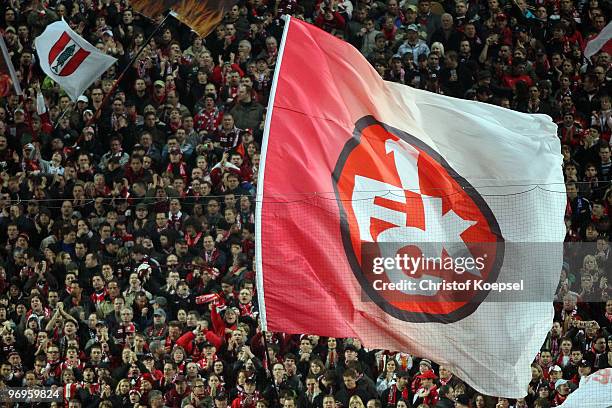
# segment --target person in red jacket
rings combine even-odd
[[[330,5],[323,10],[315,19],[315,25],[328,32],[333,32],[331,31],[335,29],[340,30],[344,30],[346,22],[343,16],[337,11],[337,7]]]
[[[527,87],[531,87],[533,84],[533,80],[526,72],[526,66],[525,62],[521,61],[515,61],[512,68],[511,73],[503,76],[502,81],[502,85],[507,88],[510,88],[514,91],[518,82],[524,82]]]
[[[177,340],[176,344],[184,348],[187,354],[191,357],[193,361],[197,361],[204,353],[204,349],[209,346],[214,346],[218,350],[220,349],[223,343],[223,338],[218,336],[213,332],[208,330],[206,323],[199,323],[195,329],[184,334]]]
[[[437,387],[434,382],[437,378],[433,370],[429,370],[419,376],[421,380],[421,384],[419,388],[416,392],[414,398],[414,405],[417,406],[422,403],[428,406],[434,406],[438,403],[439,397]]]
[[[239,311],[236,307],[226,307],[222,310],[217,305],[213,304],[211,308],[211,317],[214,334],[227,341],[237,327]],[[224,316],[220,316],[222,312]]]

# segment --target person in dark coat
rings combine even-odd
[[[377,397],[376,395],[372,395],[364,388],[358,385],[357,382],[358,375],[355,369],[350,369],[345,370],[343,374],[343,384],[340,388],[335,395],[336,400],[340,402],[343,407],[348,407],[350,398],[355,395],[360,397],[362,401],[368,401]]]

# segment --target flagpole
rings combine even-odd
[[[55,129],[58,127],[61,120],[66,114],[66,113],[71,109],[67,108],[62,111],[60,116],[58,117],[54,126],[54,130]]]
[[[151,40],[161,29],[164,26],[168,19],[172,14],[172,12],[168,12],[164,18],[148,37],[147,37],[140,48],[132,58],[115,81],[111,89],[104,97],[99,107],[93,117],[87,122],[86,126],[90,126],[96,123],[99,118],[100,118],[103,108],[112,94],[113,94],[126,73],[131,68],[133,64],[140,55],[144,50]]]
[[[15,70],[3,37],[0,35],[0,51],[7,67],[10,78],[13,83],[13,87],[16,94],[20,96],[23,94],[19,80],[17,78]]]
[[[267,373],[268,373],[273,384],[274,385],[273,367],[272,367],[274,363],[270,361],[269,350],[269,345],[266,336],[266,331],[262,331],[263,337],[264,346],[265,350],[264,357],[266,360],[267,364]],[[276,393],[275,401],[270,401],[273,402],[277,402],[279,398],[278,391],[278,389]]]

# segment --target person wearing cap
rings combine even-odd
[[[402,56],[407,53],[412,53],[414,63],[418,65],[419,56],[423,55],[426,56],[430,54],[430,50],[425,41],[419,39],[419,33],[418,35],[419,27],[415,24],[410,24],[406,29],[406,39],[398,49],[398,54]]]
[[[136,388],[132,388],[129,392],[129,400],[130,404],[133,404],[138,405],[138,404],[140,401],[142,394],[140,390]]]
[[[144,332],[148,342],[156,340],[161,340],[166,338],[168,334],[168,327],[166,322],[167,318],[166,312],[161,308],[155,308],[153,312],[153,324],[145,329]]]
[[[183,153],[180,148],[176,136],[170,136],[167,143],[162,152],[162,158],[169,159],[166,171],[172,174],[176,178],[180,177],[187,183],[189,175],[189,168],[185,160]]]
[[[165,309],[167,307],[168,303],[167,299],[165,297],[161,296],[157,296],[150,300],[150,304],[151,304],[154,310],[156,310],[159,308]]]
[[[548,374],[548,385],[552,390],[554,387],[555,382],[563,377],[563,372],[561,367],[557,365],[553,365],[555,366],[550,367]]]
[[[436,385],[434,385],[434,381],[438,378],[435,374],[433,370],[430,369],[416,377],[420,379],[420,386],[416,391],[413,399],[413,403],[417,406],[422,403],[426,404],[429,406],[433,406],[437,403],[439,399],[438,390]]]
[[[578,377],[577,379],[579,384],[582,379],[590,375],[592,372],[593,363],[587,359],[583,359],[579,365],[578,368]]]
[[[558,406],[562,404],[567,398],[570,393],[570,389],[569,385],[570,381],[565,379],[560,379],[555,382],[555,387],[554,385],[555,390],[554,395],[552,402],[552,406]]]
[[[414,394],[419,387],[420,387],[421,381],[420,375],[421,375],[431,370],[432,370],[432,364],[430,360],[425,358],[420,360],[419,365],[419,370],[418,375],[415,376],[411,384],[411,389]]]
[[[87,96],[83,95],[82,95],[77,98],[76,111],[76,113],[78,118],[82,118],[83,111],[87,108],[89,104],[89,100]]]
[[[237,397],[233,400],[231,404],[231,408],[255,408],[259,400],[262,399],[262,395],[257,390],[257,379],[255,373],[246,372],[246,376],[244,385],[243,390],[238,393]]]
[[[180,407],[183,400],[188,396],[190,392],[185,376],[181,374],[175,376],[173,383],[174,383],[174,387],[165,393],[164,398],[165,404],[169,407]]]
[[[23,147],[22,151],[21,168],[25,169],[26,172],[34,174],[48,174],[50,164],[49,161],[43,159],[38,151],[35,146],[31,143],[26,143]]]

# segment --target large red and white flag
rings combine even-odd
[[[59,84],[70,97],[74,101],[96,80],[117,61],[114,57],[104,54],[73,31],[63,19],[48,26],[42,34],[35,39],[35,46],[42,70],[52,79]]]
[[[531,377],[530,364],[544,341],[553,319],[552,301],[562,264],[562,242],[565,234],[564,215],[566,201],[560,147],[554,122],[546,115],[527,115],[491,105],[451,98],[384,81],[354,47],[300,20],[290,19],[285,27],[266,122],[259,177],[256,235],[257,280],[261,321],[265,330],[360,338],[366,347],[409,352],[445,365],[480,392],[496,396],[524,397]]]

